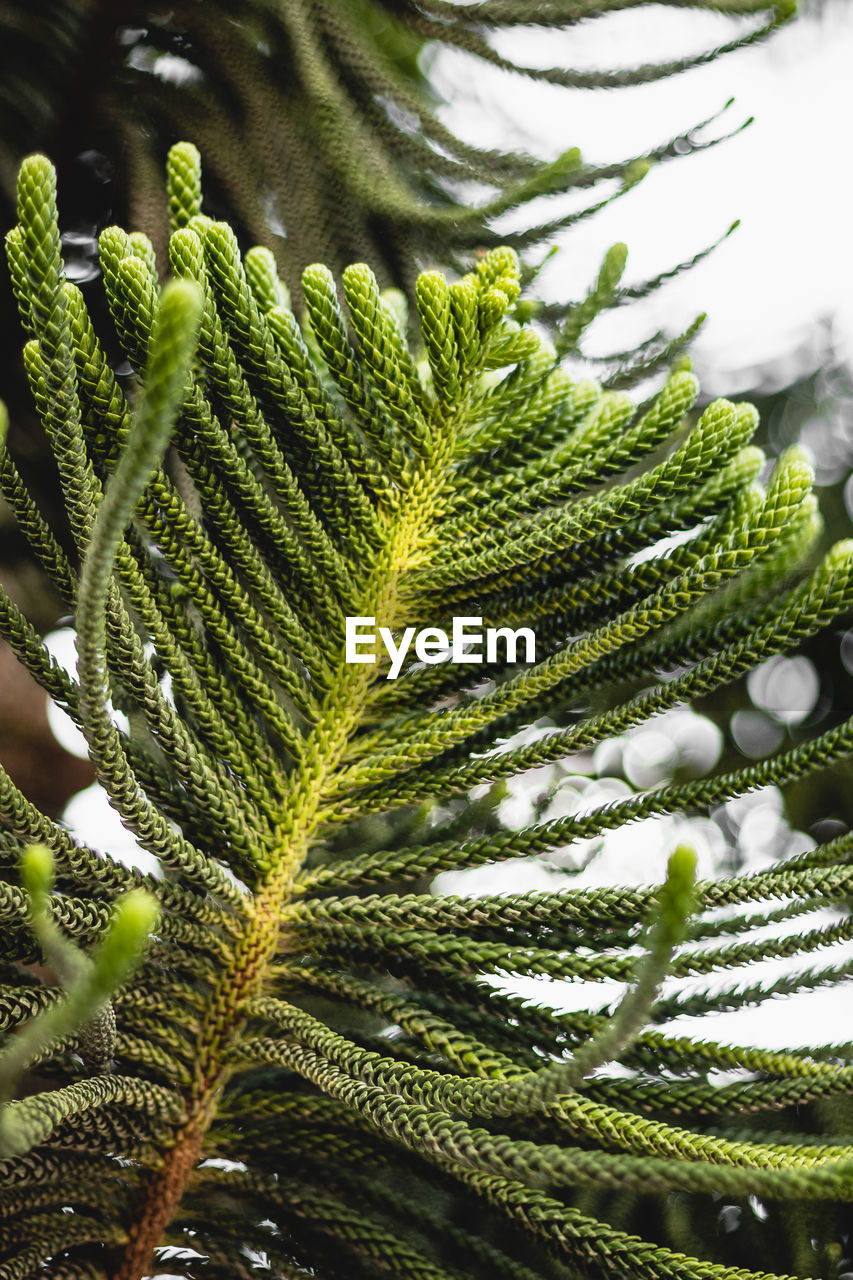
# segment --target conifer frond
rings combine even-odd
[[[145,874],[77,843],[0,776],[0,1027],[4,1083],[33,1068],[3,1113],[0,1276],[68,1275],[139,1280],[167,1246],[195,1252],[169,1264],[185,1276],[251,1275],[257,1251],[270,1275],[561,1277],[570,1274],[745,1280],[785,1272],[784,1250],[763,1236],[733,1259],[704,1223],[715,1197],[760,1197],[777,1221],[794,1209],[805,1241],[833,1229],[835,1209],[853,1199],[853,1151],[846,1129],[824,1134],[803,1108],[838,1107],[853,1085],[848,1047],[833,1030],[812,1048],[776,1053],[679,1034],[671,1021],[847,980],[831,949],[850,937],[850,835],[760,872],[693,884],[693,853],[675,851],[664,884],[475,897],[427,891],[434,873],[539,857],[656,813],[695,813],[756,787],[798,777],[853,753],[853,720],[744,769],[679,782],[513,831],[488,818],[494,790],[473,833],[442,819],[435,802],[566,756],[734,680],[770,654],[789,652],[853,603],[853,542],[842,542],[811,564],[819,523],[806,459],[789,449],[761,487],[753,408],[720,400],[698,412],[696,378],[677,367],[648,405],[565,373],[560,351],[526,323],[516,251],[497,247],[459,280],[422,272],[414,289],[421,339],[410,346],[394,304],[365,263],[349,264],[340,296],[327,266],[306,269],[304,327],[262,246],[241,257],[232,228],[201,213],[199,155],[183,143],[169,157],[170,255],[156,262],[147,239],[110,227],[100,238],[106,302],[134,380],[120,377],[78,291],[63,277],[51,165],[34,155],[21,168],[18,224],[7,240],[33,398],[53,446],[81,568],[68,560],[5,453],[0,478],[12,510],[76,616],[78,675],[58,671],[22,611],[0,596],[0,635],[83,731],[110,802],[159,869]],[[521,978],[599,984],[594,1008],[566,1013],[527,1002],[512,987]],[[457,615],[474,625],[533,634],[535,649],[443,652]],[[559,697],[580,707],[592,690],[604,700],[529,744],[508,740]],[[622,261],[615,255],[582,314],[567,317],[563,346],[613,291]],[[144,885],[160,912],[128,941],[120,926]],[[20,852],[36,840],[52,851],[55,893],[33,871]],[[754,980],[751,966],[781,956],[803,962],[791,976]],[[385,638],[370,651],[347,652],[351,619]],[[697,1221],[688,1239],[673,1204],[686,1204]],[[652,674],[654,682],[625,698],[625,680]],[[505,12],[496,4],[474,7],[484,22]],[[63,992],[43,980],[40,960],[54,970]]]

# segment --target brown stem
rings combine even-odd
[[[164,1165],[154,1173],[147,1185],[141,1211],[130,1230],[130,1238],[114,1276],[114,1280],[139,1280],[150,1272],[154,1249],[162,1240],[179,1204],[189,1179],[199,1158],[206,1125],[197,1118],[188,1123],[180,1134],[177,1142],[167,1154]]]

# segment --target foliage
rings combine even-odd
[[[33,502],[8,451],[2,458],[2,491],[77,623],[78,679],[59,671],[12,600],[0,596],[0,630],[26,665],[83,730],[102,785],[156,869],[132,870],[74,841],[2,779],[3,1026],[8,1080],[34,1051],[39,1072],[5,1114],[0,1275],[139,1279],[153,1264],[191,1276],[569,1276],[742,1280],[780,1266],[792,1240],[797,1269],[831,1268],[836,1203],[852,1199],[848,1045],[828,1041],[804,1051],[767,1052],[669,1032],[672,1017],[756,1004],[778,992],[841,982],[846,969],[830,963],[766,985],[757,977],[721,992],[715,977],[776,955],[809,955],[850,934],[850,917],[779,938],[764,928],[846,902],[850,889],[849,835],[760,873],[695,884],[691,850],[676,850],[664,885],[469,898],[423,891],[434,872],[539,857],[654,812],[695,812],[759,785],[793,779],[851,752],[853,720],[751,769],[667,786],[582,815],[460,838],[434,800],[448,800],[578,750],[723,683],[826,626],[853,598],[853,543],[838,543],[811,572],[803,569],[819,529],[808,464],[789,448],[762,487],[753,409],[719,400],[696,414],[697,381],[683,364],[646,405],[565,375],[556,349],[525,321],[515,251],[496,247],[456,283],[431,270],[416,280],[420,346],[412,347],[367,265],[343,272],[344,317],[330,270],[315,264],[302,273],[306,328],[296,323],[267,250],[240,253],[231,227],[201,214],[199,153],[182,143],[168,157],[171,283],[161,293],[150,241],[112,226],[99,239],[104,283],[115,332],[143,392],[108,359],[78,289],[63,277],[52,168],[40,155],[23,163],[7,257],[28,341],[24,367],[59,470],[80,573]],[[442,624],[461,614],[537,632],[534,664],[408,663],[394,682],[384,666],[344,662],[345,617],[371,617],[389,629]],[[86,1000],[84,986],[115,938],[110,904],[144,886],[160,910],[134,978]],[[716,1198],[783,1206],[778,1237],[744,1228],[729,1266],[705,1221]],[[499,975],[605,983],[597,1012],[559,1013],[512,995]],[[574,722],[523,745],[511,736],[569,690],[579,709]],[[643,691],[596,714],[587,700],[647,672],[659,673]],[[44,854],[20,854],[35,841],[51,850],[57,883],[47,914]],[[660,991],[665,974],[701,978],[690,993]],[[110,1053],[108,1067],[90,1049],[93,1016]],[[63,998],[36,965],[43,956],[67,992]],[[125,965],[135,963],[135,935],[119,946]]]
[[[479,248],[503,242],[491,223],[497,215],[547,193],[574,192],[579,198],[570,210],[514,231],[509,238],[516,248],[543,241],[636,183],[653,163],[714,144],[700,126],[684,129],[646,154],[602,164],[585,163],[575,145],[550,165],[517,151],[477,148],[443,125],[419,62],[424,46],[462,51],[484,62],[544,83],[583,89],[613,89],[672,75],[763,37],[792,15],[794,0],[691,0],[689,8],[718,12],[732,19],[726,43],[673,59],[616,70],[557,67],[534,68],[496,51],[496,40],[532,26],[555,30],[603,20],[625,9],[645,7],[644,0],[484,0],[475,4],[444,0],[245,0],[237,9],[218,0],[109,4],[102,0],[34,0],[29,4],[0,6],[0,46],[6,54],[0,108],[0,177],[11,201],[18,162],[33,149],[52,155],[67,201],[73,185],[97,187],[101,170],[114,171],[114,216],[146,231],[159,249],[165,247],[162,165],[168,147],[183,137],[200,147],[217,204],[235,229],[276,252],[280,272],[295,294],[303,266],[320,259],[337,272],[355,259],[368,259],[383,282],[411,288],[420,262],[448,266]],[[669,15],[653,8],[646,21],[666,27]],[[80,164],[96,175],[81,183]],[[93,195],[80,200],[91,211]]]
[[[531,25],[570,32],[578,25],[606,30],[634,9],[657,47],[658,12],[638,0],[530,5],[527,0],[471,5],[465,0],[246,0],[237,7],[216,0],[140,3],[135,0],[34,0],[0,6],[0,220],[4,229],[14,221],[16,175],[21,160],[35,150],[51,156],[62,192],[63,248],[69,277],[84,286],[98,274],[97,233],[112,222],[145,231],[163,258],[168,236],[163,171],[168,147],[185,137],[205,154],[209,210],[232,225],[241,241],[269,247],[300,311],[300,273],[311,261],[324,261],[336,274],[356,258],[370,261],[380,280],[411,292],[420,266],[468,268],[478,250],[503,242],[495,218],[514,209],[519,220],[509,236],[517,248],[536,244],[630,190],[654,164],[716,144],[721,130],[714,121],[674,121],[674,135],[639,155],[615,155],[602,164],[584,161],[568,122],[564,154],[548,164],[510,145],[488,149],[472,146],[444,124],[430,71],[435,51],[504,67],[509,80],[520,75],[558,86],[608,90],[676,74],[721,52],[754,42],[791,16],[794,0],[693,0],[689,8],[715,12],[708,48],[616,72],[527,67],[505,55],[507,38]],[[4,277],[0,285],[0,331],[4,353],[0,386],[10,412],[12,440],[32,494],[42,511],[56,516],[60,544],[73,556],[62,522],[52,462],[34,417],[16,356],[19,340],[13,302]],[[44,628],[55,615],[56,601],[0,509],[4,532],[1,571],[13,595]],[[656,337],[618,373],[630,383],[635,362],[664,364],[677,346]],[[623,306],[656,281],[619,289],[618,275],[596,305]],[[99,289],[86,292],[96,327],[105,333]],[[56,812],[78,778],[64,788],[57,770]]]

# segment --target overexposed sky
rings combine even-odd
[[[576,300],[591,285],[606,248],[620,239],[629,245],[626,284],[653,276],[715,241],[737,217],[743,225],[711,258],[658,294],[641,318],[625,309],[591,344],[593,350],[630,345],[633,338],[660,327],[678,333],[703,309],[709,320],[693,350],[701,373],[712,377],[714,394],[737,392],[750,366],[772,364],[771,382],[782,386],[803,370],[792,357],[795,349],[816,350],[811,367],[820,363],[820,318],[835,315],[838,347],[853,362],[853,185],[849,157],[849,131],[853,113],[853,5],[833,4],[820,20],[799,19],[765,42],[658,83],[604,92],[560,89],[480,65],[464,54],[441,52],[432,68],[447,102],[442,117],[470,141],[484,145],[517,146],[552,159],[571,146],[579,146],[586,161],[602,163],[637,155],[718,111],[733,96],[736,102],[706,136],[716,136],[754,115],[756,121],[740,135],[711,150],[658,165],[637,188],[594,217],[563,232],[561,252],[542,276],[544,291],[551,300]],[[496,41],[500,53],[531,66],[611,67],[679,56],[723,42],[736,29],[727,18],[688,10],[646,6],[561,32],[527,29]]]

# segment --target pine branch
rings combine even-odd
[[[845,836],[764,872],[693,884],[693,855],[675,852],[665,885],[478,897],[426,892],[427,877],[509,859],[537,858],[656,813],[698,813],[757,786],[783,783],[851,755],[850,720],[750,767],[676,784],[512,832],[494,818],[496,791],[475,810],[435,811],[431,797],[462,797],[483,780],[515,777],[734,680],[773,653],[791,651],[853,604],[849,541],[807,568],[819,525],[810,469],[797,449],[785,453],[761,489],[753,409],[719,400],[696,415],[697,381],[682,367],[644,407],[563,371],[559,350],[528,324],[515,250],[496,248],[459,280],[424,271],[414,289],[421,339],[410,345],[391,298],[363,262],[344,271],[342,303],[327,267],[306,270],[304,329],[263,246],[241,258],[232,229],[201,214],[199,156],[184,143],[169,158],[171,282],[146,239],[111,227],[100,237],[105,293],[121,350],[136,372],[125,388],[79,292],[64,280],[51,166],[34,156],[21,169],[20,222],[7,241],[34,401],[56,454],[79,572],[4,453],[1,477],[13,511],[74,611],[80,658],[76,677],[57,671],[23,612],[3,598],[0,627],[21,661],[80,724],[111,802],[159,869],[135,872],[77,843],[0,776],[0,1016],[4,1080],[22,1093],[4,1109],[2,1275],[70,1274],[140,1280],[164,1246],[195,1250],[183,1274],[249,1275],[248,1250],[262,1251],[277,1274],[501,1275],[520,1280],[578,1272],[739,1280],[754,1273],[725,1259],[698,1225],[684,1254],[676,1214],[633,1235],[627,1205],[757,1195],[794,1213],[833,1213],[853,1196],[849,1141],[825,1131],[783,1138],[799,1106],[835,1104],[851,1091],[850,1048],[836,1038],[806,1050],[770,1052],[672,1032],[669,1021],[846,981],[850,968],[832,949],[849,938],[850,840]],[[505,739],[567,693],[576,698],[670,664],[676,673],[521,747]],[[436,653],[460,608],[491,626],[536,630],[536,658]],[[598,1009],[566,1014],[529,1005],[511,989],[518,976],[601,983]],[[36,839],[52,850],[58,892],[37,879],[17,884],[20,850]],[[616,287],[617,259],[562,336],[569,345]],[[347,623],[370,620],[388,648],[352,661]],[[127,931],[125,890],[146,886],[160,913]],[[774,980],[753,979],[753,965],[793,956],[799,970]],[[62,983],[58,993],[30,966],[44,958]],[[688,994],[661,984],[688,975],[700,980]],[[454,1196],[468,1207],[464,1229],[447,1210]]]

